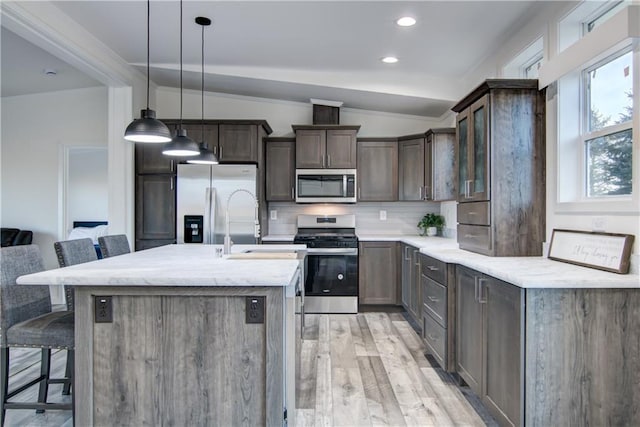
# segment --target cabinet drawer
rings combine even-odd
[[[471,202],[469,203],[458,203],[457,208],[457,216],[458,222],[462,224],[481,225],[490,225],[490,202]]]
[[[447,330],[438,324],[432,317],[427,314],[423,314],[423,336],[427,350],[427,353],[432,355],[436,359],[440,366],[444,368],[446,359],[445,354]]]
[[[491,231],[490,227],[486,226],[470,225],[458,224],[457,231],[457,239],[461,249],[468,249],[480,252],[481,253],[487,253],[492,250]]]
[[[432,279],[441,284],[446,285],[446,263],[443,262],[436,259],[423,254],[420,254],[421,259],[420,261],[422,274]]]
[[[429,312],[432,316],[441,326],[446,327],[447,297],[447,291],[446,287],[423,275],[422,276],[423,308]]]

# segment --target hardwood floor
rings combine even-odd
[[[300,374],[297,384],[297,426],[474,426],[497,425],[466,387],[460,388],[450,376],[428,360],[423,354],[424,348],[419,337],[401,313],[366,312],[355,315],[307,315],[307,326],[301,347]],[[49,411],[39,415],[32,410],[8,410],[5,426],[72,426],[71,411]],[[39,372],[39,351],[30,349],[11,349],[10,387]],[[63,375],[67,352],[57,350],[52,357],[52,372],[55,377]],[[50,401],[68,401],[69,397],[61,395],[61,384],[49,388]],[[38,387],[32,387],[13,400],[34,400]]]
[[[297,426],[473,426],[496,425],[495,421],[488,415],[475,396],[466,389],[459,387],[452,377],[427,359],[423,353],[424,347],[419,337],[401,313],[366,312],[355,315],[308,315],[304,339],[302,343],[300,376],[297,382]]]

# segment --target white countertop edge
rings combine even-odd
[[[363,242],[372,241],[396,241],[415,246],[419,248],[420,252],[446,263],[461,265],[491,276],[522,288],[557,288],[576,289],[580,288],[597,289],[640,289],[640,274],[620,274],[603,271],[547,259],[546,257],[490,257],[460,249],[457,240],[439,237],[428,237],[409,235],[381,235],[358,234],[359,240]]]

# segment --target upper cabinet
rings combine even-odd
[[[167,156],[162,154],[164,144],[153,144],[135,143],[135,168],[136,174],[175,174],[176,170],[176,157]]]
[[[296,168],[320,169],[324,168],[341,169],[356,169],[356,136],[360,126],[322,125],[292,125],[296,135]]]
[[[363,139],[357,140],[358,190],[358,201],[398,201],[398,147],[396,138],[382,139]]]
[[[265,187],[266,201],[295,201],[294,189],[295,181],[295,138],[267,138],[265,141],[265,168],[266,172]]]
[[[204,140],[217,157],[221,163],[259,163],[259,156],[262,139],[273,131],[265,121],[237,120],[207,120],[203,121],[190,119],[183,121],[182,125],[190,138],[199,143],[203,141],[203,128],[204,130]],[[163,120],[174,133],[179,123],[178,119]]]
[[[542,243],[545,238],[545,102],[544,91],[538,91],[537,80],[518,80],[501,79],[486,81],[453,108],[457,113],[458,215],[458,242],[461,248],[491,256],[538,256],[542,254]]]
[[[398,147],[399,169],[399,200],[412,201],[410,200],[438,201],[455,200],[455,128],[443,128],[441,129],[432,129],[423,134],[405,136],[399,138]]]

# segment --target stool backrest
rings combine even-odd
[[[46,313],[51,312],[51,300],[48,285],[17,285],[16,280],[19,276],[44,271],[44,264],[38,245],[22,245],[0,248],[0,346],[6,347],[6,333],[7,329],[17,323]]]
[[[130,248],[128,240],[126,235],[121,234],[119,235],[114,235],[102,236],[98,238],[98,242],[102,253],[104,258],[130,253]]]
[[[90,238],[54,242],[54,247],[60,267],[65,267],[97,260],[98,259],[96,251],[92,241]],[[68,311],[74,310],[73,293],[73,287],[65,285],[65,294]]]

